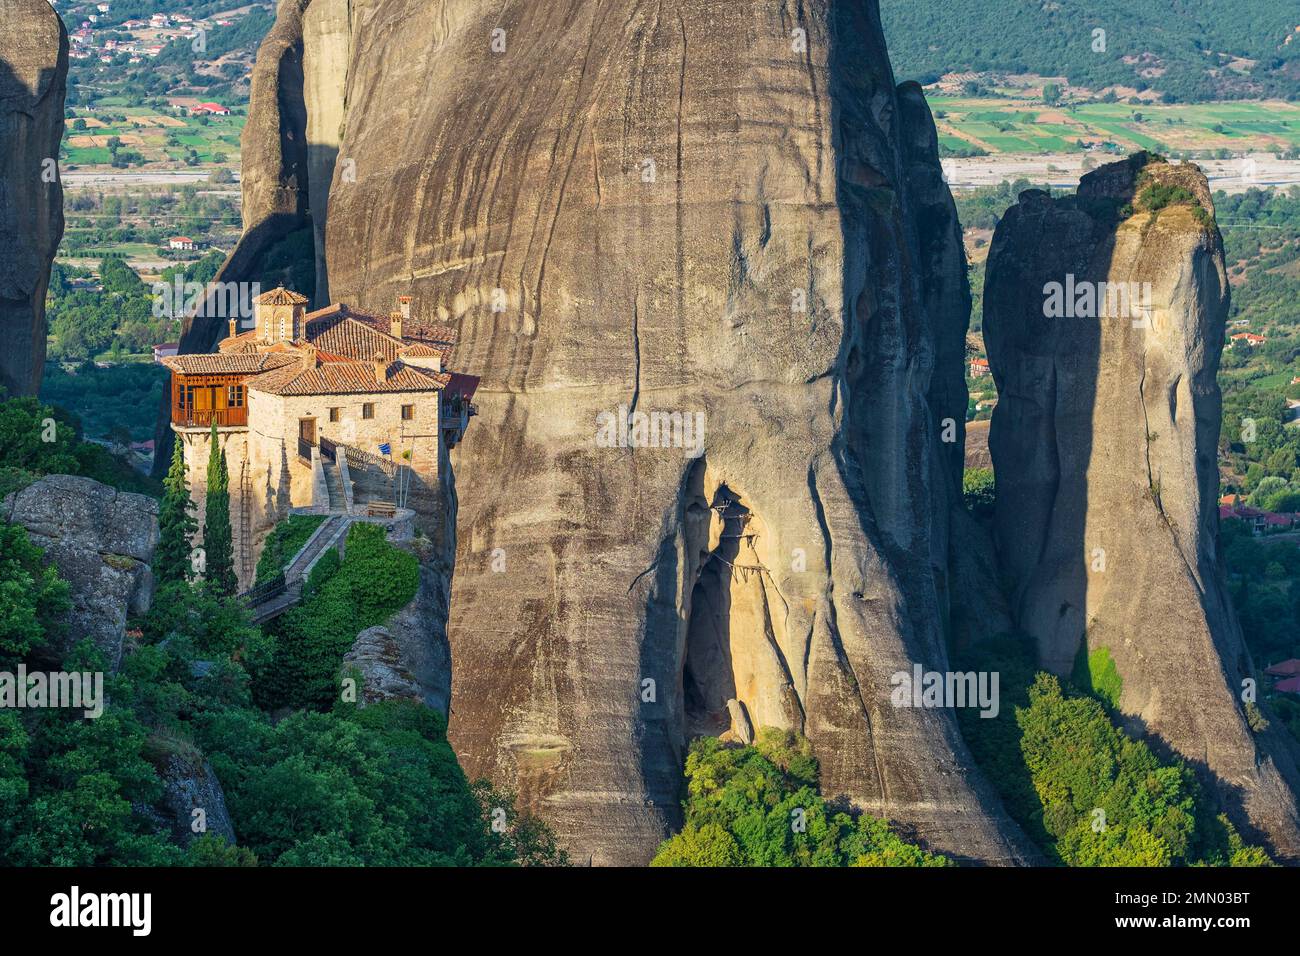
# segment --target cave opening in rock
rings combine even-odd
[[[802,710],[777,636],[784,628],[784,605],[758,551],[765,528],[740,497],[725,485],[718,486],[707,509],[700,501],[689,508],[687,518],[694,530],[692,546],[698,548],[698,573],[691,593],[683,671],[684,729],[687,740],[704,734],[751,744],[759,727],[802,728]]]

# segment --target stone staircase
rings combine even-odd
[[[322,460],[322,464],[329,501],[329,509],[331,513],[342,513],[346,514],[349,510],[344,489],[344,482],[339,465],[336,461]]]
[[[259,624],[278,616],[301,601],[303,587],[314,566],[327,551],[339,547],[352,523],[352,518],[346,514],[333,514],[326,518],[285,567],[282,574],[239,595],[239,599],[248,606],[254,623]]]

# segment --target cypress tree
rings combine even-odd
[[[216,424],[214,419],[211,435],[211,452],[207,473],[206,511],[203,533],[206,568],[205,578],[219,594],[230,595],[235,593],[237,586],[233,565],[232,527],[230,522],[229,507],[228,471],[224,451],[219,447]]]
[[[194,507],[187,484],[182,440],[176,435],[171,465],[164,482],[164,493],[159,513],[160,541],[155,553],[154,568],[156,576],[160,584],[173,583],[189,579],[193,573],[190,557],[191,539],[198,526],[193,514]]]

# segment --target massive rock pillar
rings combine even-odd
[[[1143,154],[1086,175],[1076,196],[1054,199],[1039,190],[1026,191],[1000,222],[992,243],[986,278],[984,332],[999,397],[989,436],[997,484],[995,540],[1017,625],[1037,640],[1041,663],[1060,674],[1069,673],[1082,644],[1109,651],[1124,681],[1119,706],[1136,734],[1147,733],[1204,772],[1236,820],[1287,858],[1300,853],[1296,800],[1299,784],[1293,743],[1281,729],[1252,732],[1242,700],[1243,681],[1254,671],[1226,592],[1216,553],[1220,395],[1216,380],[1228,300],[1223,251],[1205,178],[1195,166],[1165,164]]]
[[[45,0],[0,0],[0,143],[0,334],[6,346],[0,351],[0,385],[11,394],[35,394],[39,389],[46,353],[45,304],[51,265],[63,232],[62,188],[56,164],[64,128],[64,105],[68,64],[68,39],[60,17]]]
[[[450,627],[453,667],[450,735],[469,774],[489,774],[552,822],[578,860],[642,864],[675,821],[687,729],[711,722],[787,722],[809,735],[822,762],[824,790],[908,825],[931,846],[967,859],[1004,862],[1027,858],[1018,832],[971,764],[950,711],[892,707],[890,676],[913,665],[946,669],[944,569],[953,462],[939,436],[943,417],[964,417],[960,367],[965,279],[951,202],[941,181],[931,120],[918,89],[895,89],[874,1],[765,3],[731,0],[515,2],[373,0],[354,9],[344,131],[329,197],[325,247],[331,297],[378,309],[408,290],[424,315],[460,326],[456,366],[484,377],[470,434],[455,454],[460,511]],[[710,512],[731,502],[753,517],[743,549],[712,538]]]

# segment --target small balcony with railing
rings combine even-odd
[[[219,428],[232,427],[246,427],[248,423],[247,407],[232,407],[217,409],[186,409],[173,406],[172,415],[172,423],[180,428],[210,428],[214,421]]]
[[[467,429],[470,417],[477,414],[477,408],[472,402],[460,396],[455,396],[443,402],[440,414],[442,427],[446,443],[449,448],[454,448],[464,436]]]
[[[176,429],[210,429],[214,423],[219,428],[246,428],[248,424],[247,390],[240,379],[223,376],[185,376],[173,375],[171,411],[171,422]]]

